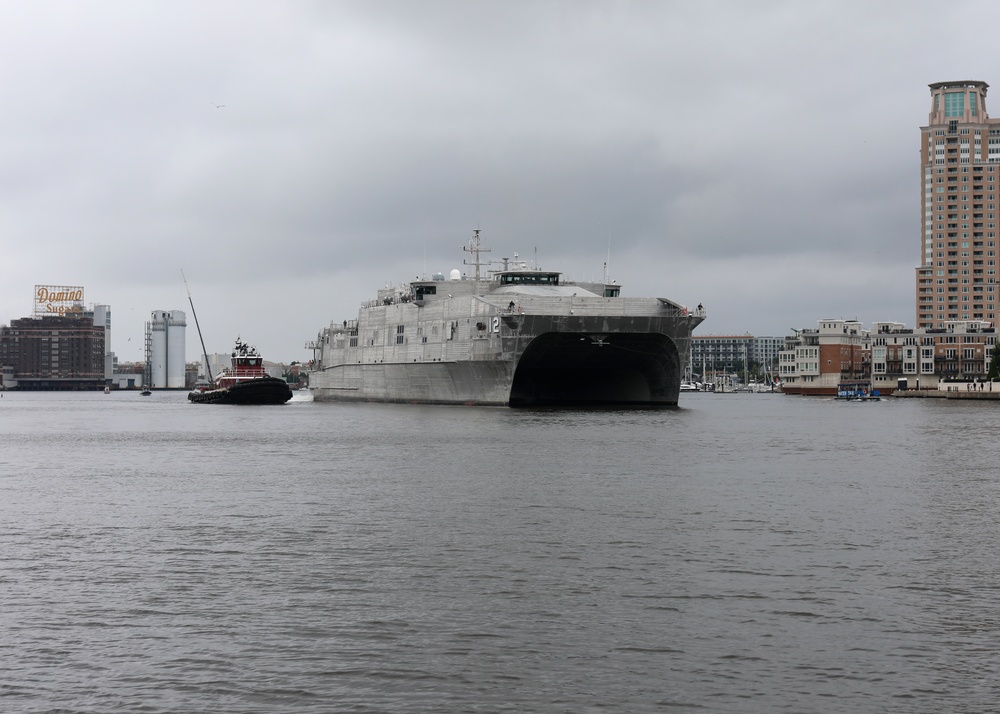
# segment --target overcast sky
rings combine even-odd
[[[84,285],[86,302],[112,305],[114,349],[122,361],[141,360],[144,324],[154,309],[188,312],[187,357],[201,353],[181,273],[186,273],[209,353],[229,351],[237,334],[260,347],[268,361],[307,360],[304,343],[330,322],[356,317],[358,306],[384,285],[463,267],[461,249],[478,226],[495,259],[517,253],[571,279],[601,279],[604,260],[627,296],[664,296],[692,306],[702,301],[710,316],[695,334],[782,335],[830,316],[914,323],[914,270],[920,258],[919,127],[928,121],[930,82],[972,79],[1000,85],[1000,3],[903,1],[537,2],[134,1],[0,0],[0,324],[31,314],[34,285]]]

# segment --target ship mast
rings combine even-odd
[[[481,246],[480,237],[480,229],[474,229],[474,235],[470,240],[468,246],[463,246],[463,250],[472,254],[473,258],[472,262],[463,259],[463,264],[475,266],[475,279],[478,283],[481,279],[480,270],[480,266],[488,266],[489,262],[482,262],[480,259],[480,253],[492,252],[490,248]]]
[[[189,302],[195,321],[197,330],[199,335],[199,339],[202,347],[204,360],[209,382],[213,382],[213,379],[201,331],[197,316],[193,303],[190,290],[183,272],[183,270],[181,270],[184,283],[188,294]]]

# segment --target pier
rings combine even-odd
[[[930,398],[976,400],[1000,400],[1000,383],[996,383],[997,389],[993,389],[994,383],[988,382],[984,383],[961,383],[953,385],[948,385],[947,389],[916,389],[896,390],[891,396],[901,398]]]

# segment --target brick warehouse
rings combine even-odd
[[[105,385],[105,327],[94,325],[93,318],[81,316],[44,316],[20,318],[11,322],[10,326],[0,326],[0,364],[4,369],[5,387],[15,387],[22,390],[77,390],[102,389]]]

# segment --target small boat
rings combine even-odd
[[[189,393],[188,398],[193,403],[241,404],[254,405],[277,405],[286,403],[292,396],[291,389],[285,380],[268,375],[264,369],[261,356],[255,348],[237,338],[234,351],[231,356],[231,367],[225,369],[210,383],[197,387]]]
[[[876,389],[872,390],[870,382],[843,382],[838,385],[836,400],[845,401],[881,401],[880,392]]]
[[[152,392],[148,387],[144,387],[140,392],[141,397],[142,396],[149,396],[153,393]]]

